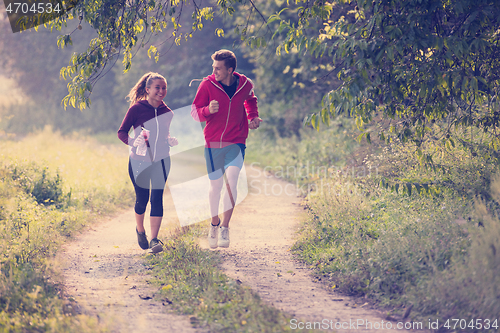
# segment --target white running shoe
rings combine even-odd
[[[210,223],[210,227],[208,237],[209,247],[212,249],[214,249],[218,247],[218,236],[219,230],[218,232],[219,226],[220,225],[215,226]]]
[[[229,228],[225,227],[221,227],[220,234],[220,238],[218,242],[218,246],[221,247],[228,248],[230,243],[229,234]]]

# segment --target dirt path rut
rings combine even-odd
[[[134,228],[135,224],[133,211],[127,211],[117,216],[104,221],[99,225],[95,225],[72,242],[66,245],[60,257],[63,262],[66,293],[75,299],[82,312],[97,316],[103,323],[112,326],[112,332],[120,333],[179,332],[198,332],[190,326],[189,317],[180,316],[166,312],[169,308],[151,299],[156,289],[147,283],[147,273],[143,264],[144,251],[138,247]]]
[[[264,173],[259,169],[246,166],[249,188],[249,195],[235,210],[230,227],[231,246],[227,249],[219,249],[225,259],[224,268],[229,276],[248,285],[261,296],[263,300],[292,315],[296,320],[289,323],[291,328],[314,323],[322,323],[315,325],[326,331],[353,332],[388,332],[396,330],[397,322],[388,322],[383,313],[373,308],[363,300],[340,295],[331,291],[327,291],[320,283],[313,282],[310,270],[293,258],[290,251],[303,209],[293,187],[289,184]],[[200,240],[203,246],[208,247],[207,240]]]

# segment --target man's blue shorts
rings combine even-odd
[[[244,159],[246,146],[240,143],[238,144],[232,144],[223,148],[205,148],[205,157],[208,175],[210,180],[215,180],[220,178],[223,174],[228,166],[236,166],[241,169],[242,168]]]

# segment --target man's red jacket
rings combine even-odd
[[[222,148],[231,144],[235,144],[239,143],[244,144],[248,135],[248,121],[258,117],[257,98],[254,94],[253,89],[253,83],[248,78],[241,74],[234,72],[233,74],[238,77],[239,83],[235,93],[231,99],[229,97],[220,83],[216,81],[213,74],[203,79],[199,86],[196,96],[193,102],[191,114],[196,121],[202,122],[206,122],[204,132],[206,147],[211,148]],[[214,114],[210,114],[209,109],[209,104],[213,99],[219,102],[219,111]]]

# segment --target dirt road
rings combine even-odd
[[[292,315],[296,320],[289,322],[291,329],[312,322],[321,322],[323,330],[332,332],[336,327],[341,332],[384,332],[393,331],[397,323],[391,323],[393,330],[385,329],[387,322],[383,315],[363,302],[325,290],[320,284],[313,282],[308,269],[294,260],[289,251],[303,210],[299,204],[300,200],[292,186],[278,179],[266,176],[261,170],[247,165],[246,169],[249,191],[247,196],[240,205],[236,207],[230,227],[231,246],[227,249],[218,249],[225,260],[223,267],[229,276],[246,284],[259,294],[263,300]],[[64,273],[67,291],[86,312],[95,314],[113,324],[113,332],[192,332],[201,331],[192,328],[188,318],[168,313],[168,307],[149,299],[156,291],[147,284],[147,275],[142,264],[144,251],[137,247],[133,209],[94,226],[66,246],[60,257],[65,263]],[[178,223],[166,190],[164,228]],[[200,246],[208,248],[207,239],[200,239]],[[373,328],[367,329],[366,322]]]

